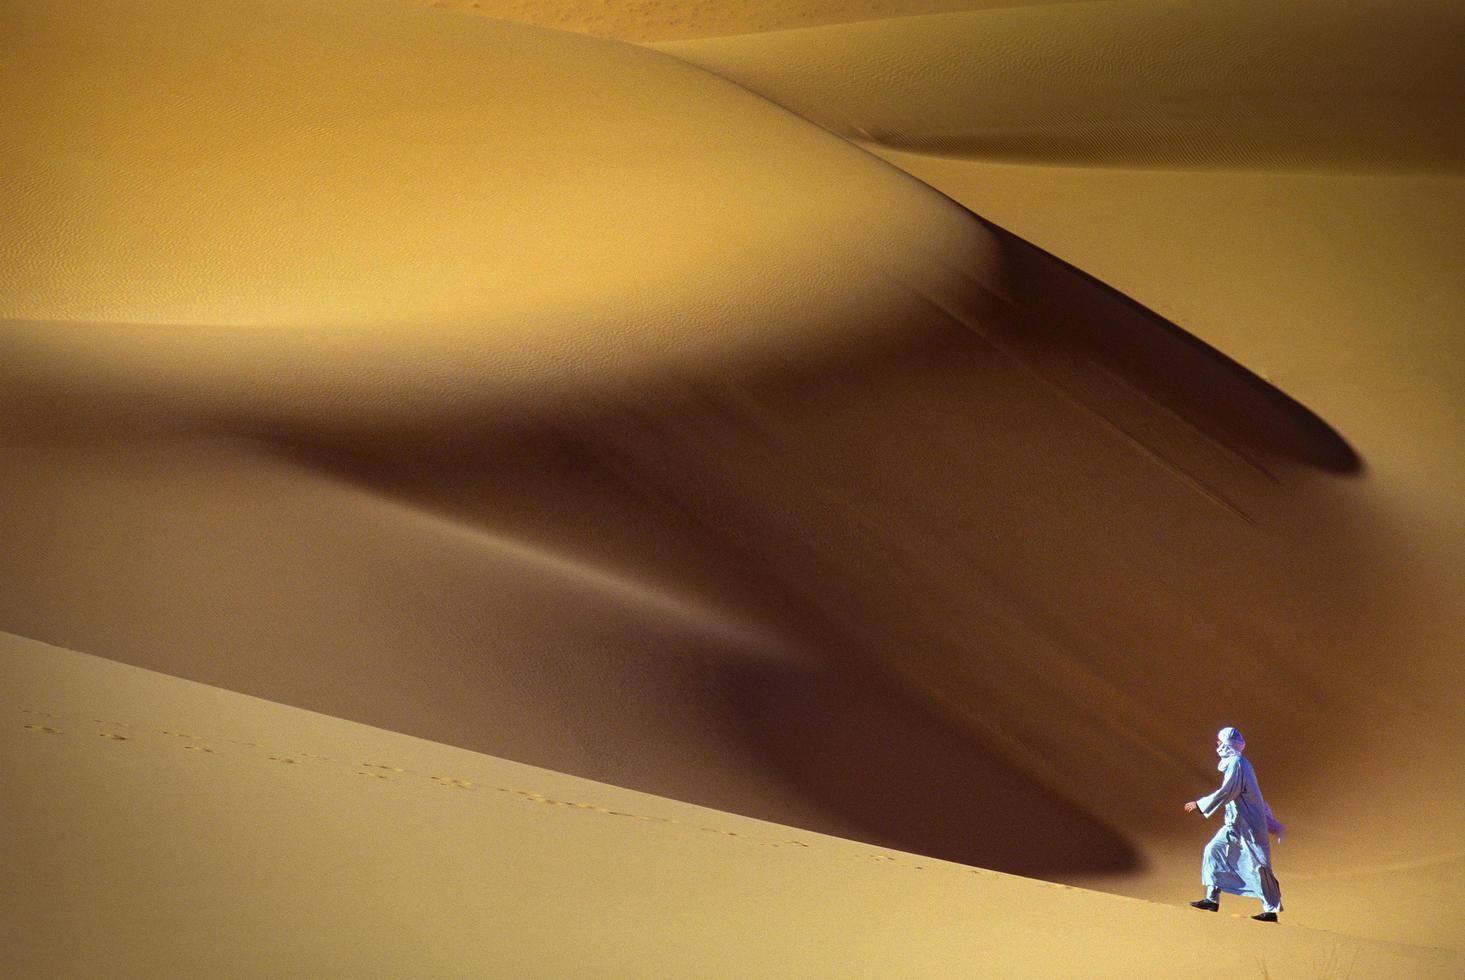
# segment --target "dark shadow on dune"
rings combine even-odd
[[[1208,664],[1243,646],[1257,652],[1254,699],[1318,733],[1331,722],[1295,705],[1324,704],[1339,682],[1319,653],[1378,621],[1373,607],[1353,624],[1334,596],[1339,566],[1274,560],[1335,532],[1351,515],[1330,509],[1323,481],[1288,481],[1298,469],[1358,473],[1358,455],[1317,416],[1234,361],[1082,272],[995,228],[997,253],[928,255],[931,265],[870,293],[903,313],[830,342],[676,372],[624,368],[548,396],[449,396],[401,416],[324,406],[295,414],[267,399],[213,408],[205,392],[159,400],[180,430],[220,437],[243,458],[263,450],[307,471],[445,519],[378,538],[356,517],[295,519],[300,542],[255,555],[248,521],[271,519],[262,493],[206,482],[197,511],[220,527],[247,502],[233,541],[255,564],[216,554],[230,587],[205,589],[185,574],[197,557],[167,552],[177,528],[163,522],[126,548],[171,559],[149,564],[151,601],[126,603],[93,639],[68,630],[64,612],[24,619],[20,632],[338,716],[721,809],[1000,871],[1057,878],[1139,870],[1137,846],[1112,828],[1142,806],[1155,813],[1194,778],[1174,739],[1215,696]],[[1158,776],[1115,754],[1114,734],[1139,731],[1153,743]],[[454,523],[548,560],[535,566],[453,533]],[[79,418],[106,416],[112,394],[68,390]],[[240,345],[240,373],[268,392],[269,360]],[[152,493],[171,500],[179,473],[171,464],[152,472]],[[58,399],[39,381],[27,411],[54,413]],[[337,578],[349,585],[312,603],[309,583]],[[370,628],[360,596],[394,601]],[[1266,634],[1247,633],[1248,611],[1266,605]],[[308,669],[260,671],[283,651]],[[78,594],[94,579],[76,575],[48,592]],[[276,481],[283,514],[295,513],[290,481]],[[232,650],[200,672],[196,649]],[[1002,750],[984,743],[979,729],[1011,738]]]
[[[1001,256],[1002,281],[997,285],[974,283],[977,294],[1001,298],[1012,315],[984,318],[983,329],[1016,348],[1081,367],[1091,375],[1102,373],[1157,403],[1215,441],[1264,468],[1268,458],[1294,462],[1340,474],[1358,474],[1363,461],[1343,437],[1315,413],[1261,377],[1197,337],[1088,274],[974,214],[996,236]],[[979,301],[975,309],[993,312]]]
[[[1011,874],[1053,878],[1138,871],[1143,859],[1131,842],[1094,815],[1046,787],[984,743],[978,734],[942,714],[916,692],[856,657],[737,658],[715,642],[704,647],[691,635],[679,639],[675,655],[668,650],[585,651],[570,672],[591,675],[611,664],[626,677],[680,678],[668,686],[707,730],[736,732],[716,764],[694,777],[658,762],[670,747],[696,740],[691,716],[661,731],[655,741],[623,745],[608,733],[600,753],[580,758],[507,749],[503,732],[413,729],[412,733],[685,801],[831,835]],[[275,440],[268,450],[367,490],[410,502],[421,495],[398,483],[403,474],[378,468],[381,462]],[[515,452],[533,453],[536,469],[564,488],[570,480],[608,480],[604,462],[592,448],[542,431],[537,449],[521,442]],[[592,682],[580,689],[566,682],[562,664],[558,690],[545,696],[545,721],[593,706]],[[763,772],[784,791],[757,797],[729,790],[740,771]],[[634,694],[617,714],[658,715],[644,700],[650,693]],[[640,517],[641,549],[654,520],[670,531],[673,516]],[[427,508],[460,520],[467,516],[460,507]],[[613,546],[628,563],[636,542]],[[512,523],[526,527],[523,512]],[[697,536],[689,525],[677,533]],[[419,458],[419,475],[430,464]]]
[[[577,754],[527,756],[486,731],[460,745],[772,821],[1005,872],[1055,878],[1138,871],[1140,852],[1095,813],[1112,817],[1087,786],[1061,796],[891,674],[895,649],[933,662],[896,668],[1016,737],[1070,717],[1072,757],[1042,760],[1081,781],[1086,733],[1137,719],[1095,716],[1061,683],[1028,666],[1030,636],[1052,657],[1122,689],[1212,642],[1191,635],[1192,623],[1253,605],[1245,585],[1207,577],[1212,564],[1263,579],[1232,516],[1269,528],[1291,520],[1290,470],[1359,471],[1358,455],[1319,417],[1234,361],[1138,304],[1038,249],[994,228],[1001,261],[974,262],[926,292],[926,310],[871,341],[691,378],[659,377],[567,405],[523,405],[514,413],[456,409],[390,432],[317,432],[219,419],[222,427],[317,471],[466,524],[496,529],[634,580],[679,584],[710,599],[741,591],[748,606],[781,611],[813,663],[681,654],[711,671],[710,687],[678,684],[688,712],[655,736],[670,745],[697,739],[695,715],[740,736],[719,763],[772,773],[786,793],[740,797],[717,771],[656,773],[602,745]],[[598,639],[591,659],[625,668],[632,700],[666,696],[640,674],[670,671],[639,642],[618,654]],[[594,717],[600,699],[591,687],[547,691],[558,715]],[[1183,610],[1115,586],[1140,575],[1195,597]],[[1095,591],[1113,591],[1112,623],[1101,633],[1081,610]],[[1192,692],[1178,681],[1176,693],[1148,698],[1158,711],[1180,711]],[[1203,560],[1175,582],[1177,542]],[[934,666],[954,631],[967,637],[943,655],[960,670]],[[1045,524],[1072,516],[1070,535],[1050,538]],[[545,612],[573,623],[573,604]],[[1111,501],[1093,488],[1117,488]]]
[[[882,683],[857,669],[813,670],[787,666],[749,665],[728,676],[729,694],[742,722],[747,742],[760,760],[827,811],[860,830],[841,834],[864,842],[1013,874],[1041,877],[1127,872],[1139,869],[1142,857],[1130,842],[1094,816],[1051,791],[980,743],[974,735],[943,719],[920,698],[894,684]]]

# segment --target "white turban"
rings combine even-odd
[[[1225,762],[1230,758],[1241,754],[1245,747],[1245,740],[1240,731],[1233,727],[1227,727],[1220,730],[1217,735],[1218,745],[1216,751],[1221,760],[1218,765],[1218,769],[1224,768]]]

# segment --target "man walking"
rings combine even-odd
[[[1224,822],[1205,849],[1202,862],[1202,881],[1207,890],[1205,898],[1189,905],[1205,911],[1218,911],[1220,892],[1261,899],[1263,912],[1251,918],[1275,923],[1282,908],[1280,887],[1272,871],[1268,833],[1275,833],[1280,838],[1285,829],[1274,818],[1262,795],[1252,765],[1243,756],[1245,741],[1238,729],[1227,727],[1218,732],[1216,753],[1220,758],[1217,768],[1222,774],[1222,784],[1215,792],[1184,805],[1185,812],[1199,811],[1208,818],[1224,805]]]

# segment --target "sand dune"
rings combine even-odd
[[[1381,562],[1391,581],[1335,603],[1383,631],[1359,647],[1318,634],[1289,644],[1287,657],[1361,680],[1348,707],[1331,701],[1328,711],[1351,720],[1349,757],[1367,756],[1366,779],[1334,781],[1315,809],[1365,809],[1379,816],[1348,818],[1393,843],[1407,836],[1417,849],[1410,875],[1385,870],[1390,862],[1331,855],[1323,878],[1357,891],[1358,905],[1333,911],[1362,930],[1391,915],[1377,909],[1458,901],[1458,838],[1425,816],[1401,821],[1390,800],[1458,793],[1453,767],[1437,773],[1431,761],[1459,746],[1461,673],[1453,639],[1465,625],[1457,600],[1465,577],[1465,529],[1452,502],[1465,483],[1460,447],[1465,351],[1448,328],[1465,296],[1454,270],[1465,255],[1465,185],[1455,175],[1459,150],[1438,143],[1429,118],[1460,105],[1460,77],[1440,55],[1438,19],[1458,14],[1433,5],[1354,6],[1321,24],[1299,11],[1236,7],[1214,15],[1138,3],[1057,11],[993,11],[661,46],[839,131],[986,218],[1087,271],[1261,374],[1329,421],[1362,456],[1362,478],[1347,489],[1357,511],[1336,527],[1336,543],[1289,546],[1293,552],[1325,550],[1337,565],[1314,588],[1337,587],[1343,570]],[[1071,124],[1097,100],[1114,127],[1085,131]],[[1459,935],[1449,919],[1424,914],[1417,935]],[[1014,141],[993,114],[1001,109],[1032,124]],[[1232,659],[1257,657],[1258,647],[1233,633]],[[1210,72],[1205,82],[1166,60],[1179,55]],[[987,58],[931,57],[966,45]],[[1312,700],[1311,686],[1287,686],[1284,699]],[[1371,558],[1354,549],[1362,532],[1376,535]],[[1368,121],[1386,104],[1396,116],[1386,127]],[[1319,767],[1308,780],[1326,786],[1334,770]],[[985,80],[1002,77],[997,110]],[[1314,58],[1346,66],[1346,80]],[[1017,43],[1025,24],[1034,28],[1030,45]],[[1016,86],[1012,78],[1065,80]],[[1148,37],[1172,42],[1148,47],[1133,42]],[[961,148],[941,134],[963,134]]]
[[[1459,173],[1465,158],[1458,108],[1465,86],[1452,40],[1465,28],[1465,10],[1454,4],[1354,2],[1324,14],[1306,5],[1224,2],[1195,6],[1128,0],[963,11],[655,45],[757,91],[842,135],[904,150],[990,159],[1149,168],[1306,169],[1326,172]]]
[[[1367,941],[1301,928],[1266,930],[1249,921],[1071,889],[751,820],[443,746],[0,634],[0,750],[9,798],[29,801],[5,815],[6,864],[13,883],[0,898],[0,967],[13,976],[320,976],[701,975],[716,967],[769,977],[934,975],[991,972],[1009,976],[1210,976],[1204,962],[1242,944],[1256,974],[1453,977],[1462,967],[1460,954]],[[1030,942],[1062,932],[1065,942]]]
[[[408,0],[424,6],[574,32],[638,42],[744,34],[837,23],[949,11],[1021,6],[1065,0],[740,0],[735,4],[708,2],[704,0],[648,0],[612,5],[599,0]]]
[[[1458,351],[1446,328],[1459,287],[1432,275],[1459,262],[1457,150],[1433,81],[1443,14],[1407,9],[1370,48],[1350,13],[1304,45],[1317,14],[1249,13],[1229,29],[1265,35],[1255,49],[1197,44],[1204,75],[1170,71],[1149,53],[1213,15],[1125,4],[1040,7],[889,20],[644,48],[399,4],[110,4],[8,10],[6,249],[20,258],[0,271],[1,629],[294,707],[235,700],[243,727],[299,724],[337,745],[405,745],[498,773],[506,760],[598,780],[629,808],[655,794],[725,811],[720,827],[784,826],[954,862],[1178,903],[1193,896],[1203,825],[1178,810],[1214,780],[1207,740],[1224,723],[1246,730],[1270,799],[1294,831],[1278,853],[1292,938],[1224,931],[1141,904],[1000,877],[1000,898],[861,877],[843,910],[881,900],[876,938],[859,947],[804,946],[794,927],[813,916],[828,944],[860,931],[819,901],[851,880],[693,844],[583,905],[535,904],[529,937],[558,935],[591,906],[605,913],[557,965],[599,961],[677,971],[680,960],[604,910],[610,895],[636,893],[663,937],[719,936],[712,961],[757,965],[724,928],[773,929],[763,956],[805,950],[786,963],[895,969],[911,915],[948,939],[922,951],[957,975],[1001,945],[1006,969],[1036,974],[1074,968],[1034,936],[1070,914],[1137,950],[1243,941],[1273,970],[1307,971],[1331,941],[1371,975],[1398,975],[1398,956],[1447,973],[1450,956],[1378,943],[1454,947],[1465,844],[1454,811],[1463,677],[1452,653],[1465,540],[1448,491],[1460,486]],[[529,857],[490,880],[557,879],[619,847],[642,857],[654,843],[525,818],[494,827],[403,799],[390,820],[524,841]],[[11,668],[57,692],[128,684],[158,705],[203,697],[194,686],[18,642]],[[463,853],[414,833],[387,835],[369,812],[314,838],[323,853],[368,835],[397,868]],[[97,756],[50,748],[83,786],[115,779]],[[289,830],[340,805],[320,793],[260,824]],[[1329,61],[1385,65],[1395,42],[1413,52],[1394,86]],[[1376,128],[1369,144],[1340,124],[1345,81]],[[743,901],[793,877],[811,888],[754,914]],[[537,770],[541,795],[584,796],[583,782]],[[308,876],[274,883],[303,904],[327,886]],[[1111,62],[1075,53],[1074,42],[1104,29]],[[1296,290],[1267,261],[1285,252],[1307,276]],[[277,767],[249,784],[261,800],[285,794]],[[1184,976],[1173,955],[1116,964]],[[400,957],[420,941],[376,939],[375,956]],[[1054,66],[1103,83],[1054,88]],[[700,891],[684,879],[687,866],[721,869]],[[367,937],[381,910],[342,910]],[[1160,91],[1181,107],[1169,117],[1137,94]],[[1215,93],[1214,77],[1244,77],[1245,90]],[[966,902],[1014,917],[972,922]],[[32,769],[39,801],[56,779]],[[59,916],[27,928],[75,931]],[[994,104],[992,71],[1012,87]],[[319,963],[359,962],[331,947]]]

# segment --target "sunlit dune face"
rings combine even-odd
[[[587,329],[608,337],[597,311],[630,303],[640,309],[612,332],[666,347],[664,321],[696,304],[711,313],[735,302],[724,283],[758,278],[782,303],[831,277],[822,246],[856,243],[847,200],[916,197],[896,176],[842,144],[732,86],[670,59],[595,40],[466,18],[426,17],[389,6],[378,12],[398,32],[389,40],[345,34],[323,7],[300,11],[302,33],[255,23],[245,11],[168,11],[196,43],[178,47],[166,31],[138,31],[125,51],[107,40],[148,18],[120,8],[69,13],[57,7],[21,26],[21,98],[7,102],[5,126],[19,144],[52,147],[48,164],[17,167],[10,241],[32,226],[65,232],[27,240],[28,260],[9,269],[0,313],[8,317],[251,327],[456,327],[574,347]],[[850,166],[862,175],[852,184],[830,178]],[[56,34],[76,39],[60,51],[43,42]],[[912,220],[903,204],[889,210],[906,229]]]

